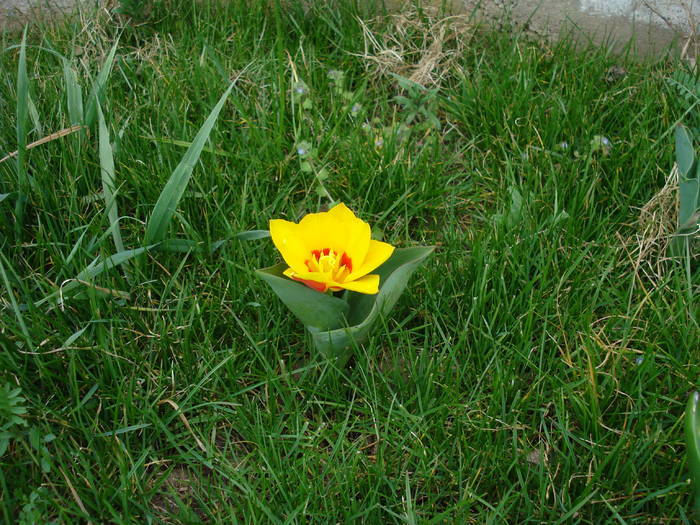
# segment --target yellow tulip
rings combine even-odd
[[[371,239],[371,230],[369,224],[356,217],[350,209],[340,203],[327,212],[307,214],[298,224],[280,219],[271,219],[269,227],[272,241],[289,267],[283,274],[320,292],[337,291],[344,289],[366,294],[377,294],[379,285],[379,274],[369,274],[387,260],[393,253],[394,247],[386,243]]]

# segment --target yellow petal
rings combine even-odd
[[[356,217],[354,213],[346,206],[342,203],[340,203],[328,211],[328,216],[338,221],[336,234],[334,239],[335,245],[330,247],[338,253],[346,253],[353,262],[353,268],[357,268],[364,260],[367,254],[371,237],[371,229],[369,224]]]
[[[370,245],[371,235],[371,228],[368,224],[358,219],[339,223],[339,230],[334,240],[334,245],[330,247],[339,254],[346,253],[351,260],[353,270],[361,266],[366,257]]]
[[[300,235],[304,240],[308,251],[329,248],[338,254],[346,253],[353,262],[353,269],[358,267],[366,257],[371,236],[371,228],[368,224],[355,216],[343,203],[337,205],[328,212],[307,214],[299,223]]]
[[[308,271],[305,262],[309,257],[309,252],[304,239],[297,224],[284,220],[278,219],[270,220],[269,227],[272,240],[274,244],[281,254],[286,263],[294,270],[298,272]]]
[[[304,240],[306,247],[310,253],[311,250],[321,250],[327,248],[332,248],[329,245],[330,241],[336,237],[339,229],[339,222],[325,213],[310,213],[303,217],[299,224],[300,237]]]
[[[354,281],[336,284],[337,286],[352,291],[365,294],[377,294],[379,290],[378,290],[380,278],[376,273],[371,275],[367,275],[359,279]]]
[[[372,271],[389,259],[395,248],[388,244],[380,241],[370,240],[369,247],[366,257],[363,262],[359,267],[353,267],[353,271],[346,279],[346,281],[352,281],[358,279]]]
[[[339,203],[328,211],[328,215],[340,221],[348,221],[357,220],[357,218],[353,212],[343,203]]]

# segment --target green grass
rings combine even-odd
[[[262,2],[192,3],[182,0],[148,23],[124,28],[100,18],[29,29],[24,53],[17,32],[4,34],[0,59],[0,156],[20,148],[20,159],[0,162],[0,237],[0,416],[25,405],[9,426],[9,446],[0,457],[0,522],[121,523],[609,523],[692,522],[682,418],[688,395],[700,378],[697,313],[698,267],[667,260],[653,276],[636,258],[639,210],[661,189],[673,163],[673,127],[685,109],[664,81],[676,66],[633,62],[598,49],[574,50],[570,42],[542,45],[514,35],[483,30],[465,43],[432,102],[442,129],[431,128],[420,114],[402,134],[393,133],[406,118],[394,77],[379,75],[365,58],[359,10],[347,4]],[[295,219],[325,203],[315,176],[325,167],[324,187],[396,246],[437,245],[436,255],[417,273],[403,297],[346,368],[339,370],[310,352],[309,337],[253,271],[280,260],[269,240],[239,241],[237,232],[266,228],[269,218]],[[115,267],[103,264],[120,240],[127,251],[144,247],[147,224],[165,184],[187,150],[171,141],[190,142],[233,79],[234,83],[170,224],[169,238],[192,241],[181,252],[154,248]],[[22,146],[83,120],[81,96],[92,126],[25,151]],[[116,58],[99,100],[105,126],[90,92],[119,35]],[[309,87],[309,110],[293,93],[295,75]],[[303,166],[295,151],[302,140],[313,147],[310,167]],[[608,156],[590,146],[598,134],[612,141]],[[627,68],[623,78],[605,81],[613,64]],[[345,72],[343,90],[327,75],[331,69]],[[26,83],[17,73],[26,52]],[[374,31],[393,31],[376,21]],[[347,108],[363,104],[356,117]]]

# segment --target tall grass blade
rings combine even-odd
[[[29,193],[30,185],[28,172],[26,164],[27,150],[27,136],[29,85],[26,63],[26,42],[27,28],[25,27],[20,48],[17,77],[16,130],[17,148],[18,152],[16,165],[18,184],[18,190],[21,194],[15,205],[15,235],[19,240],[23,228],[26,200],[25,196]]]
[[[71,125],[82,125],[84,121],[82,88],[78,82],[76,73],[69,61],[63,58],[63,70],[66,93],[67,110]]]
[[[234,85],[233,82],[222,96],[202,126],[184,155],[180,163],[175,169],[167,182],[156,203],[146,228],[144,243],[151,244],[164,240],[167,234],[169,225],[173,215],[190,179],[194,167],[197,162],[221,110]]]
[[[109,134],[100,105],[97,104],[99,131],[99,154],[103,192],[107,214],[110,224],[115,247],[117,252],[125,251],[119,227],[119,219],[116,200],[115,189],[115,171],[113,155]]]
[[[3,260],[9,265],[9,263],[1,252],[0,254],[0,276],[1,276],[14,313],[23,335],[30,349],[34,352],[34,345],[24,320],[20,309],[15,297],[6,272]]]
[[[26,39],[27,29],[25,28],[21,42],[17,76],[16,130],[17,148],[18,152],[17,159],[17,172],[20,191],[27,191],[26,151],[28,130],[27,131],[28,115],[28,97],[29,84],[26,63]]]
[[[700,519],[700,392],[694,392],[690,397],[688,403],[686,413],[685,423],[688,464],[694,488],[694,507],[695,517]]]
[[[42,136],[44,133],[43,126],[42,126],[38,111],[31,97],[31,94],[28,94],[27,102],[28,104],[28,110],[29,116],[32,122],[34,129],[39,136]]]
[[[118,41],[116,41],[111,49],[100,71],[93,84],[87,105],[84,124],[91,128],[94,126],[97,116],[97,104],[102,104],[104,91],[113,67]]]

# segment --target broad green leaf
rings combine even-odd
[[[307,328],[321,330],[331,330],[345,325],[345,318],[348,312],[348,304],[342,299],[316,291],[298,282],[292,280],[284,276],[283,271],[288,267],[283,262],[275,266],[260,270],[256,270],[256,274],[271,286],[273,290],[296,317],[300,319]]]
[[[85,119],[84,124],[88,127],[92,128],[97,117],[97,107],[98,103],[102,104],[104,91],[113,66],[118,43],[118,38],[110,51],[104,63],[93,84],[85,113]]]
[[[348,326],[329,331],[309,326],[316,348],[328,357],[337,359],[337,363],[340,367],[349,356],[347,349],[366,338],[376,320],[381,316],[386,316],[393,307],[406,287],[409,279],[415,271],[433,251],[435,247],[415,247],[395,250],[391,258],[376,271],[380,276],[379,294],[373,295],[347,293],[350,312],[348,316]]]
[[[101,108],[98,102],[97,106],[99,134],[99,154],[103,193],[107,214],[110,224],[113,238],[117,252],[125,251],[119,227],[119,219],[115,191],[115,169],[112,149],[109,135]]]
[[[695,504],[694,509],[699,519],[700,517],[700,392],[694,392],[689,399],[687,407],[685,420],[686,440],[688,464],[691,476],[694,486]]]
[[[679,183],[679,213],[678,222],[679,226],[685,224],[696,211],[698,208],[698,197],[700,194],[700,178],[681,180]]]
[[[682,180],[689,177],[694,173],[691,171],[695,161],[695,155],[692,143],[692,137],[689,130],[684,126],[680,124],[676,128],[675,133],[676,155],[676,160]]]
[[[168,239],[163,241],[158,245],[157,250],[159,251],[176,253],[201,252],[204,245],[203,243],[188,239]]]
[[[71,125],[83,125],[84,120],[83,109],[83,100],[82,89],[77,79],[76,71],[71,66],[70,62],[64,58],[63,60],[63,69],[66,94],[66,98],[68,115]]]
[[[242,241],[256,240],[270,237],[270,233],[269,230],[250,230],[248,231],[240,232],[236,234],[237,238]]]
[[[178,166],[176,167],[161,193],[155,205],[151,216],[147,224],[144,243],[150,244],[164,240],[167,234],[169,225],[188,183],[195,165],[208,138],[223,106],[234,85],[232,82],[206,120],[194,139],[191,146],[187,150]]]

